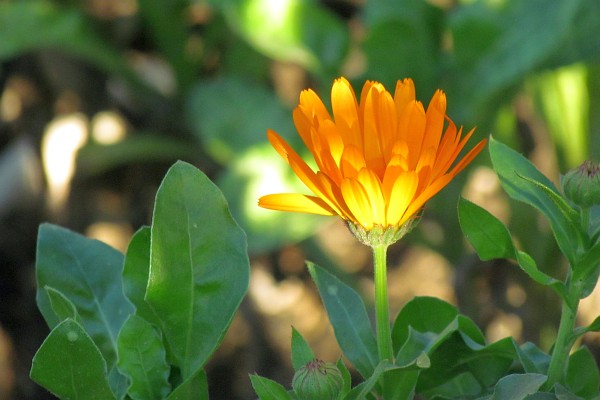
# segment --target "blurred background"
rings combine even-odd
[[[35,243],[39,222],[50,221],[106,242],[124,252],[131,234],[150,221],[154,197],[164,173],[179,158],[198,166],[222,189],[238,222],[247,232],[252,269],[251,286],[226,338],[207,367],[211,399],[254,399],[247,374],[256,372],[289,386],[292,374],[289,355],[292,324],[304,335],[320,358],[334,362],[340,355],[323,308],[303,262],[308,259],[329,269],[356,288],[371,302],[373,289],[370,251],[357,242],[338,219],[257,209],[257,198],[264,193],[306,191],[266,141],[266,128],[274,129],[301,152],[303,148],[293,126],[291,112],[302,89],[312,87],[328,102],[332,79],[345,75],[359,91],[365,79],[377,80],[393,91],[397,79],[413,77],[419,97],[426,105],[437,87],[448,92],[448,115],[459,125],[478,128],[473,143],[490,134],[524,154],[557,184],[561,173],[589,158],[600,158],[600,3],[596,0],[378,0],[2,0],[0,12],[0,399],[42,399],[53,398],[27,378],[32,357],[49,330],[35,308]],[[477,322],[491,342],[511,334],[519,341],[533,341],[547,351],[555,337],[560,302],[550,291],[529,281],[516,265],[505,261],[481,263],[464,240],[458,224],[455,205],[460,194],[486,208],[510,226],[518,241],[548,274],[563,278],[565,266],[546,222],[529,207],[510,201],[502,191],[485,150],[463,173],[427,205],[423,219],[413,233],[389,250],[389,272],[392,315],[414,295],[433,295],[455,304]],[[596,290],[581,306],[580,323],[590,323],[600,312],[600,291]],[[600,357],[600,338],[588,334],[583,341]]]

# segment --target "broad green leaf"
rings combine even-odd
[[[516,260],[521,269],[531,278],[542,285],[549,286],[557,292],[561,297],[565,298],[565,288],[563,283],[539,270],[534,260],[526,253],[515,248],[510,234],[505,226],[495,217],[486,210],[471,202],[463,198],[459,198],[458,209],[460,226],[468,240],[473,246],[481,259],[485,261],[498,258],[508,258]]]
[[[585,399],[588,399],[598,395],[600,386],[600,373],[597,364],[593,355],[587,347],[583,347],[570,355],[567,368],[566,378],[566,382],[570,390],[577,395]]]
[[[384,381],[383,398],[387,400],[402,400],[411,399],[414,397],[416,384],[421,371],[412,369],[406,370],[402,370],[397,370],[388,371],[384,374],[383,383]]]
[[[392,331],[392,337],[394,352],[398,352],[405,343],[410,334],[410,328],[422,333],[441,333],[447,326],[453,322],[458,313],[457,309],[453,306],[439,299],[431,297],[416,297],[405,305],[399,313],[394,323]]]
[[[208,383],[206,374],[204,370],[200,368],[194,375],[190,377],[175,389],[167,398],[167,400],[209,400]]]
[[[489,144],[490,155],[494,169],[498,175],[503,187],[510,197],[516,200],[521,201],[534,207],[548,219],[558,244],[573,266],[578,249],[582,243],[582,233],[578,227],[579,220],[578,216],[574,210],[566,212],[563,207],[558,205],[556,198],[561,196],[553,183],[534,167],[529,160],[505,145],[491,138]],[[533,180],[537,184],[531,184]]]
[[[142,400],[163,399],[169,394],[171,387],[168,381],[170,368],[166,361],[166,354],[160,335],[149,322],[135,315],[131,315],[122,327],[117,340],[119,353],[118,368],[122,373],[130,378],[131,384],[127,393],[133,400]]]
[[[272,380],[256,375],[250,375],[250,379],[254,390],[258,396],[259,400],[292,400],[292,397],[290,395],[282,385]]]
[[[551,398],[551,400],[584,400],[583,398],[578,396],[562,385],[560,384],[555,384],[554,387],[554,391],[556,396]],[[530,400],[530,396],[525,400]],[[596,392],[597,395],[600,396],[597,391]],[[591,397],[587,399],[594,399]]]
[[[315,264],[308,262],[308,269],[313,280],[316,284],[334,330],[337,341],[344,354],[364,378],[367,379],[372,376],[378,363],[377,344],[364,303],[358,293],[331,274]]]
[[[150,271],[146,299],[161,321],[161,328],[168,344],[167,350],[185,379],[195,374],[206,362],[221,341],[248,287],[249,275],[249,264],[244,233],[231,217],[226,202],[218,188],[199,170],[185,162],[177,162],[167,173],[157,193],[151,231],[151,250]]]
[[[160,327],[160,322],[154,311],[144,299],[146,292],[150,267],[150,253],[151,227],[142,227],[132,237],[126,252],[123,270],[123,288],[126,295],[136,308],[135,314]]]
[[[583,281],[585,289],[582,294],[582,298],[589,296],[595,287],[597,283],[600,272],[600,241],[589,249],[573,268],[573,279]]]
[[[34,356],[30,375],[33,380],[60,398],[78,400],[101,400],[116,399],[108,384],[106,363],[97,347],[80,324],[71,319],[67,319],[55,326]]]
[[[80,319],[76,309],[73,303],[63,294],[59,291],[46,285],[45,290],[50,301],[51,307],[59,321],[61,322],[69,318],[74,320],[81,325],[83,323]]]
[[[337,16],[321,6],[318,2],[299,0],[279,0],[276,7],[268,0],[253,0],[241,1],[228,1],[232,5],[226,8],[229,25],[261,52],[274,59],[296,63],[312,71],[328,77],[336,71],[342,62],[349,46],[349,36],[347,28]]]
[[[526,374],[514,374],[506,376],[500,380],[496,386],[491,400],[521,400],[538,391],[543,384],[548,379],[545,375],[530,373]]]
[[[109,371],[115,365],[117,356],[116,338],[124,322],[134,309],[123,293],[121,274],[123,262],[123,257],[121,253],[101,242],[87,238],[66,229],[50,224],[42,224],[39,229],[36,260],[37,288],[36,298],[38,306],[50,328],[57,326],[58,320],[52,308],[44,287],[49,286],[59,291],[74,305],[86,331],[94,341],[106,360]]]
[[[292,343],[291,347],[292,353],[292,365],[294,370],[296,371],[303,367],[316,357],[308,344],[299,332],[292,326]]]
[[[382,361],[384,362],[379,363],[373,371],[372,375],[365,379],[365,381],[358,385],[354,387],[344,399],[345,400],[361,400],[365,399],[370,392],[374,389],[381,376],[384,372],[393,370],[398,368],[392,365],[386,360]]]

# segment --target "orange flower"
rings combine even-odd
[[[269,141],[314,195],[294,194],[290,193],[265,195],[259,199],[259,206],[270,209],[328,215],[337,215],[369,232],[374,229],[400,228],[419,212],[427,201],[449,183],[484,147],[486,140],[482,140],[452,167],[459,154],[473,133],[474,128],[461,139],[462,127],[458,129],[451,119],[446,116],[446,95],[440,90],[436,91],[426,111],[421,102],[415,100],[415,88],[412,79],[399,80],[393,97],[379,82],[367,81],[363,87],[359,103],[349,82],[344,78],[338,78],[333,84],[331,96],[333,118],[315,92],[309,89],[300,93],[300,102],[293,113],[295,125],[307,148],[311,151],[319,170],[315,173],[279,135],[270,129],[267,133]],[[444,120],[448,123],[444,131]]]

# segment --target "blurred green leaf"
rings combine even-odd
[[[43,343],[33,359],[30,376],[34,381],[47,389],[59,398],[79,400],[102,400],[115,399],[107,381],[107,365],[99,350],[83,328],[78,323],[71,319],[67,319],[55,326]]]
[[[160,334],[147,321],[135,315],[131,315],[122,327],[117,340],[119,353],[118,369],[132,381],[127,393],[133,400],[142,400],[163,399],[169,394],[171,387],[168,381],[170,368],[166,361],[166,354]]]
[[[288,393],[283,386],[276,382],[267,378],[262,377],[254,374],[249,376],[254,390],[258,396],[259,400],[292,400],[292,397]]]
[[[233,77],[225,77],[214,80],[203,80],[191,89],[186,109],[186,114],[197,138],[202,142],[209,153],[214,159],[224,164],[232,162],[251,146],[261,142],[266,142],[266,131],[270,128],[285,136],[293,132],[291,112],[284,107],[272,91],[267,90],[264,86],[246,81]]]
[[[300,241],[314,234],[319,224],[326,220],[326,217],[300,213],[282,212],[260,208],[257,204],[260,196],[272,193],[307,193],[307,189],[303,184],[273,149],[267,141],[254,147],[231,163],[224,172],[216,181],[228,200],[232,213],[236,219],[247,233],[250,252],[264,252],[275,249],[283,244]]]
[[[80,319],[75,306],[66,296],[59,291],[51,287],[47,286],[43,289],[45,289],[47,295],[50,302],[51,307],[59,321],[61,322],[69,318],[74,320],[81,325],[82,323],[81,319]]]
[[[343,381],[342,389],[338,398],[338,400],[344,399],[346,395],[350,392],[351,388],[351,376],[341,356],[336,363],[337,368],[339,369],[342,375]]]
[[[148,284],[148,279],[150,267],[150,255],[151,227],[142,227],[132,237],[126,252],[123,270],[123,289],[125,294],[134,305],[136,309],[135,314],[140,317],[160,327],[160,321],[154,311],[145,300],[146,289]]]
[[[410,77],[414,80],[419,91],[424,96],[431,96],[436,88],[440,60],[442,27],[444,14],[441,9],[421,0],[408,0],[399,2],[392,0],[368,2],[364,6],[365,21],[368,28],[362,48],[367,58],[367,78],[381,81],[393,93],[397,79]]]
[[[589,399],[599,395],[600,381],[600,373],[596,362],[594,356],[587,347],[582,347],[570,355],[567,368],[566,379],[566,383],[573,393],[585,399]]]
[[[84,59],[96,66],[108,72],[116,74],[125,79],[146,96],[156,97],[158,93],[142,82],[139,78],[128,66],[123,56],[94,30],[91,21],[82,13],[74,8],[60,7],[54,2],[40,0],[26,1],[4,2],[0,3],[0,53],[0,59],[8,59],[33,50],[56,49]]]
[[[206,374],[204,370],[200,369],[175,389],[167,398],[167,400],[209,400],[208,383]]]
[[[560,384],[554,384],[554,391],[556,396],[548,399],[552,400],[584,400],[584,399],[576,395],[564,386]],[[526,400],[531,400],[533,396],[527,396]],[[600,394],[595,397],[589,399],[597,399]],[[534,400],[538,400],[535,397]],[[541,399],[545,400],[545,398]]]
[[[187,49],[190,29],[187,25],[186,13],[190,1],[180,0],[139,0],[139,11],[145,23],[149,26],[149,30],[161,52],[167,58],[176,74],[178,85],[180,90],[186,90],[192,82],[198,65],[190,58],[189,50]]]
[[[250,43],[266,55],[278,60],[296,63],[328,79],[336,72],[343,61],[349,46],[349,35],[346,26],[332,13],[314,1],[300,0],[281,0],[275,3],[268,0],[229,0],[224,7],[231,27],[235,30]]]
[[[517,350],[517,356],[526,373],[534,373],[547,374],[548,367],[550,362],[550,356],[537,347],[536,345],[530,342],[527,342],[520,346],[515,345],[515,349]]]
[[[218,188],[199,170],[187,163],[177,162],[167,173],[157,193],[151,231],[151,264],[146,299],[162,322],[161,327],[168,345],[167,350],[181,371],[183,379],[187,379],[203,366],[221,341],[248,287],[249,275],[249,264],[244,233],[231,217],[226,202]]]
[[[542,213],[549,221],[559,246],[572,265],[574,265],[576,255],[582,243],[582,233],[579,227],[579,213],[568,206],[552,182],[533,166],[529,160],[505,145],[491,138],[489,144],[489,150],[494,170],[498,175],[504,189],[511,198],[525,203],[532,206]]]
[[[542,385],[547,379],[545,375],[529,373],[530,374],[514,374],[503,377],[496,386],[493,394],[490,400],[520,400],[524,399],[529,395],[538,391]]]
[[[440,385],[429,390],[425,390],[425,394],[434,393],[436,394],[431,398],[439,399],[475,398],[476,396],[482,392],[482,387],[472,373],[468,372],[464,372],[457,375]]]
[[[155,134],[140,132],[114,144],[108,144],[88,143],[77,152],[77,174],[81,177],[95,176],[115,168],[135,163],[160,162],[170,162],[180,159],[193,159],[198,156],[199,148],[190,140],[181,140]]]
[[[460,226],[468,240],[473,245],[479,256],[484,261],[500,258],[508,258],[515,259],[523,271],[531,278],[535,281],[543,285],[548,286],[555,290],[561,297],[566,298],[565,291],[565,285],[560,281],[550,276],[539,270],[534,260],[526,253],[515,248],[510,234],[505,226],[496,218],[486,210],[463,198],[459,198],[459,206],[458,204]]]
[[[343,283],[334,276],[315,264],[307,262],[308,267],[311,277],[316,284],[334,330],[337,341],[345,356],[366,380],[373,375],[378,362],[377,344],[365,306],[360,296],[351,288]]]
[[[296,371],[304,366],[314,359],[316,358],[313,352],[308,344],[299,332],[292,326],[292,343],[291,347],[292,351],[292,365],[294,370]]]
[[[385,360],[376,366],[371,375],[365,378],[363,382],[353,388],[343,400],[361,400],[366,399],[368,394],[373,390],[381,376],[385,372],[393,369],[397,367],[395,367]]]
[[[37,304],[48,325],[53,328],[57,325],[58,320],[51,307],[49,299],[44,288],[49,286],[59,291],[74,304],[86,331],[95,342],[106,361],[110,371],[117,361],[117,347],[116,338],[124,322],[134,309],[123,293],[121,274],[124,256],[116,250],[99,241],[86,238],[69,230],[50,224],[43,224],[39,227],[36,260],[37,286]]]

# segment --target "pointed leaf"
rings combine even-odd
[[[168,381],[170,369],[166,361],[166,355],[160,335],[147,321],[135,315],[131,315],[122,327],[118,337],[118,347],[119,351],[118,368],[122,373],[130,378],[131,384],[127,393],[132,399],[139,400],[163,399],[169,394],[171,387]]]
[[[600,380],[600,373],[596,362],[593,355],[587,347],[582,347],[570,355],[566,375],[566,382],[570,390],[575,394],[586,399],[591,398],[599,394]]]
[[[496,386],[491,400],[520,400],[524,399],[529,395],[537,392],[547,379],[545,375],[531,373],[527,374],[514,374],[506,376],[500,380]]]
[[[515,348],[521,364],[523,366],[525,373],[534,373],[547,374],[550,361],[550,356],[537,347],[535,344],[528,342],[520,346],[515,344]]]
[[[372,375],[368,377],[365,381],[353,388],[345,398],[344,400],[360,400],[365,399],[367,395],[371,392],[384,372],[396,369],[398,369],[385,360],[378,365],[374,370]]]
[[[59,398],[79,400],[101,400],[116,399],[108,385],[106,363],[96,345],[84,330],[82,326],[72,319],[66,319],[55,327],[43,343],[32,361],[31,378],[36,382],[47,389]]]
[[[276,382],[267,378],[262,377],[257,375],[250,375],[251,382],[254,390],[258,396],[259,400],[292,400],[292,397],[288,393],[283,386]]]
[[[190,164],[178,161],[167,173],[157,193],[151,232],[151,264],[146,299],[161,320],[161,327],[168,344],[168,350],[185,379],[195,374],[206,362],[221,341],[248,287],[249,275],[249,264],[244,233],[231,217],[226,202],[218,188],[201,172]]]
[[[556,204],[556,196],[561,196],[554,184],[533,166],[529,160],[507,146],[491,138],[489,144],[490,154],[493,166],[501,181],[503,187],[510,197],[516,200],[521,201],[534,207],[544,215],[549,221],[558,244],[562,251],[569,259],[572,265],[581,241],[582,234],[572,219],[572,212],[566,213]],[[555,196],[548,195],[551,191]],[[537,182],[532,185],[532,181]]]
[[[295,371],[296,371],[304,366],[314,359],[315,359],[315,355],[310,347],[299,332],[292,326],[292,365]]]
[[[334,330],[336,338],[344,354],[353,364],[362,376],[366,379],[372,376],[378,361],[377,345],[363,300],[353,289],[343,283],[334,276],[315,264],[308,262],[308,268],[312,278],[316,284]]]
[[[146,292],[150,267],[150,249],[151,231],[150,227],[142,227],[132,237],[126,252],[123,270],[123,288],[126,295],[136,308],[135,314],[160,327],[160,322],[154,311],[144,299]]]
[[[344,363],[342,358],[340,357],[336,364],[337,367],[340,371],[342,375],[343,381],[342,389],[338,398],[338,400],[344,399],[346,395],[350,392],[351,388],[351,377],[350,373]]]
[[[51,307],[59,321],[61,322],[68,318],[73,319],[81,325],[83,323],[80,319],[76,309],[73,303],[63,294],[59,291],[51,287],[47,286],[44,288],[50,301]]]
[[[204,370],[200,369],[193,375],[175,389],[167,398],[167,400],[209,400],[208,383],[206,374]]]
[[[121,276],[123,257],[121,253],[101,242],[90,239],[63,228],[49,224],[42,224],[39,229],[36,262],[37,284],[37,293],[36,298],[38,306],[48,324],[52,329],[59,322],[52,308],[44,287],[49,286],[59,291],[74,304],[86,331],[95,342],[107,362],[109,370],[114,366],[117,356],[116,338],[121,327],[128,316],[135,310],[123,293]]]

